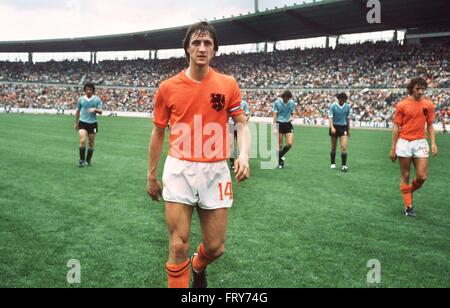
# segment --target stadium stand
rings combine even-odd
[[[449,108],[449,91],[444,89],[450,87],[450,72],[448,62],[449,46],[445,40],[436,40],[426,46],[408,46],[386,42],[367,43],[350,45],[340,45],[336,48],[296,49],[266,53],[222,55],[216,58],[214,65],[217,70],[234,76],[245,91],[253,115],[257,117],[267,117],[271,115],[272,104],[281,89],[291,88],[299,104],[299,111],[305,123],[316,124],[326,117],[328,108],[338,90],[348,91],[353,107],[354,121],[389,122],[392,116],[395,104],[406,94],[404,90],[409,78],[420,75],[426,78],[430,85],[429,97],[437,104],[437,122],[442,119],[442,111]],[[0,62],[0,100],[3,106],[7,105],[16,108],[60,109],[64,106],[74,110],[76,98],[80,95],[80,84],[87,79],[100,86],[97,94],[105,97],[105,109],[110,111],[141,112],[151,113],[153,109],[153,98],[159,83],[177,72],[179,68],[185,66],[185,58],[173,58],[161,60],[104,61],[96,65],[81,61],[48,62],[32,64],[16,62]]]

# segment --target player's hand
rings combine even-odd
[[[78,131],[79,131],[79,127],[77,122],[74,126],[75,130]]]
[[[278,124],[275,124],[274,126],[273,133],[276,135],[279,133]]]
[[[336,135],[336,131],[337,132],[335,128],[333,128],[335,127],[331,128],[331,133],[332,135]]]
[[[147,192],[151,199],[154,201],[160,202],[162,195],[162,188],[161,183],[157,180],[148,179],[147,182]]]
[[[432,155],[433,157],[437,156],[439,152],[438,148],[436,144],[432,145]]]
[[[250,175],[250,171],[249,160],[247,157],[240,156],[235,162],[236,181],[239,183],[249,179]]]
[[[95,113],[96,112],[96,108],[91,108],[87,110],[89,113]]]
[[[351,135],[350,130],[348,130],[347,133],[347,137],[350,137]]]
[[[396,162],[397,159],[396,150],[395,148],[392,148],[390,154],[389,153],[390,159],[393,161],[391,162]]]

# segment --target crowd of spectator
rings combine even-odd
[[[4,105],[9,105],[16,108],[26,108],[61,109],[72,110],[76,108],[76,102],[82,91],[82,87],[76,86],[67,86],[28,84],[0,84],[0,102]],[[404,90],[382,89],[369,89],[357,90],[353,89],[346,91],[353,110],[353,120],[371,122],[391,122],[396,103],[408,94]],[[97,94],[103,101],[105,110],[119,112],[143,112],[152,113],[155,90],[142,88],[119,88],[104,87],[97,89]],[[329,105],[336,100],[335,96],[339,91],[331,89],[314,90],[307,89],[292,91],[298,103],[298,115],[307,122],[311,122],[327,117]],[[270,90],[249,90],[243,91],[243,95],[248,104],[254,117],[271,117],[273,104],[281,90],[268,89]],[[427,96],[436,104],[437,121],[448,118],[447,114],[450,107],[450,91],[445,89],[428,91]]]
[[[217,71],[233,75],[242,89],[254,116],[263,117],[271,116],[272,104],[281,90],[287,88],[292,90],[299,106],[298,110],[301,117],[313,123],[314,119],[326,117],[329,105],[334,101],[337,93],[343,91],[348,93],[353,110],[354,120],[383,122],[391,120],[397,102],[406,95],[405,88],[410,78],[414,76],[424,76],[430,85],[429,97],[436,105],[438,120],[448,118],[450,78],[449,60],[450,48],[448,44],[428,44],[427,46],[401,45],[388,42],[377,42],[352,45],[339,45],[335,48],[297,49],[267,53],[221,55],[216,58],[213,65]],[[0,104],[20,108],[75,109],[77,99],[82,93],[82,84],[89,80],[98,85],[97,93],[104,101],[104,110],[134,112],[152,112],[155,92],[160,82],[174,75],[187,65],[185,58],[175,58],[162,60],[103,61],[95,65],[80,61],[68,61],[31,64],[16,62],[0,62]]]
[[[450,76],[449,63],[450,45],[437,43],[424,46],[394,44],[390,42],[367,42],[361,44],[339,45],[335,48],[296,49],[263,53],[220,55],[214,60],[213,65],[218,71],[234,76],[242,88],[254,88],[259,89],[292,87],[306,88],[404,88],[411,76],[421,75],[426,77],[431,87],[436,88],[450,87]],[[160,60],[104,61],[94,65],[81,61],[50,62],[37,64],[0,62],[0,81],[35,82],[43,82],[63,84],[78,84],[88,79],[98,85],[134,87],[158,87],[160,82],[175,74],[187,64],[184,57]]]

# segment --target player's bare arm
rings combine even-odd
[[[296,114],[295,113],[294,111],[291,115],[290,119],[289,120],[290,123],[294,122]]]
[[[273,115],[274,130],[274,134],[277,134],[278,132],[278,127],[277,123],[278,119],[278,112],[274,112]]]
[[[165,129],[155,126],[154,127],[150,141],[149,148],[149,152],[148,157],[149,165],[147,181],[147,191],[149,196],[155,201],[160,202],[162,195],[162,186],[158,179],[158,166],[160,159],[163,146],[165,133]]]
[[[251,137],[249,128],[246,121],[245,116],[243,114],[233,117],[234,122],[236,123],[238,138],[239,156],[237,160],[235,161],[236,179],[238,183],[249,179],[250,175],[249,157],[250,153],[251,145]]]
[[[75,125],[74,127],[77,132],[79,129],[78,124],[79,126],[79,122],[80,112],[77,108],[75,115]]]
[[[435,132],[433,125],[427,125],[427,129],[431,140],[431,148],[433,157],[437,156],[439,154],[439,150],[436,143]]]
[[[92,108],[88,109],[89,114],[90,113],[94,113],[102,115],[103,111],[103,110],[95,108]]]
[[[390,153],[390,155],[389,155],[392,161],[395,162],[397,159],[396,151],[396,147],[399,135],[400,129],[398,124],[394,124],[392,138],[392,145]]]
[[[333,124],[333,117],[329,117],[329,123],[332,135],[336,135],[336,130]]]

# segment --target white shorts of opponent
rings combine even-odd
[[[400,138],[397,143],[396,152],[397,157],[409,158],[428,158],[430,151],[429,145],[426,139],[410,141]]]
[[[178,203],[193,206],[198,206],[203,209],[210,210],[225,208],[231,208],[233,204],[233,194],[231,177],[229,168],[226,161],[209,163],[201,162],[193,162],[181,160],[168,155],[165,163],[163,177],[163,199],[167,202]]]

